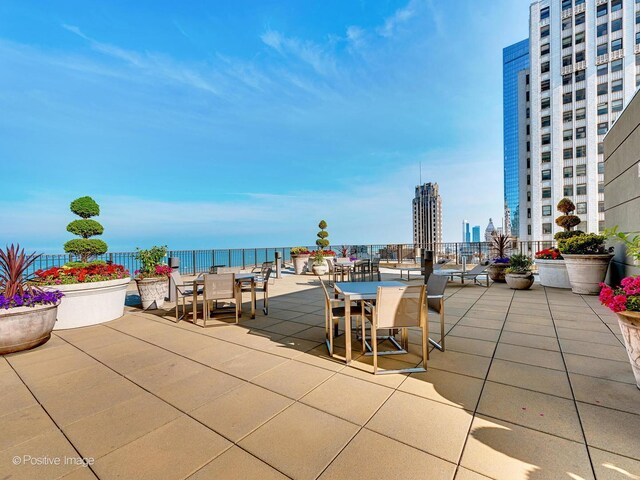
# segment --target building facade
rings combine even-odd
[[[472,229],[472,241],[475,242],[481,242],[480,233],[480,226],[474,226]]]
[[[442,202],[437,183],[426,183],[415,188],[415,197],[412,202],[413,210],[413,241],[416,246],[422,246],[435,243],[442,243]]]
[[[503,94],[504,168],[504,208],[509,218],[509,231],[517,235],[520,228],[520,206],[521,200],[520,195],[522,182],[520,176],[520,163],[525,160],[526,153],[520,151],[522,130],[526,129],[526,117],[525,113],[526,107],[521,101],[521,95],[523,87],[520,83],[522,72],[528,72],[529,64],[529,40],[527,39],[503,49]]]
[[[467,220],[463,220],[462,225],[462,234],[461,241],[464,243],[469,243],[471,240],[470,224]]]
[[[530,9],[530,72],[529,77],[530,99],[530,118],[529,135],[524,143],[529,147],[525,161],[520,162],[521,178],[528,178],[527,189],[521,189],[528,198],[520,207],[520,217],[529,217],[520,226],[520,238],[527,240],[551,240],[560,227],[555,225],[556,203],[566,196],[576,204],[576,214],[583,220],[578,229],[588,232],[598,232],[604,228],[604,177],[603,138],[624,107],[634,95],[637,84],[636,54],[640,52],[640,24],[636,13],[640,3],[632,0],[540,0],[532,3]]]

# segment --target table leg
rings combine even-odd
[[[345,349],[346,353],[345,354],[346,364],[350,364],[352,355],[351,346],[351,304],[350,297],[345,294]]]
[[[255,320],[256,310],[256,283],[254,279],[252,279],[251,282],[251,318]]]
[[[192,309],[193,323],[196,324],[197,322],[197,283],[194,282],[193,291],[193,298]],[[186,316],[186,311],[185,313],[185,318]]]

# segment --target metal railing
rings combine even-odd
[[[337,256],[352,256],[358,258],[380,258],[383,263],[415,263],[419,261],[421,248],[434,252],[434,260],[447,259],[457,264],[466,263],[476,263],[488,260],[494,257],[491,242],[450,242],[422,245],[410,244],[331,245]],[[177,257],[180,261],[180,272],[184,274],[196,274],[209,271],[213,265],[243,269],[250,268],[275,259],[275,253],[279,252],[284,262],[291,262],[290,247],[268,247],[262,248],[191,250],[172,250],[168,252],[168,257]],[[123,265],[133,275],[141,267],[135,252],[113,252],[98,256],[97,259]],[[29,272],[63,266],[66,262],[77,260],[72,254],[45,254],[40,256],[32,266]],[[509,245],[508,254],[521,253],[533,257],[535,252],[555,246],[554,242],[544,241],[523,242],[515,240]],[[315,250],[316,246],[306,246],[310,250]]]

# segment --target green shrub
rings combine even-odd
[[[605,246],[606,237],[604,235],[592,234],[581,234],[583,235],[576,236],[560,241],[558,246],[561,253],[564,254],[603,254],[608,252]]]
[[[90,266],[99,265],[106,265],[106,262],[102,260],[93,260],[95,261],[87,262],[79,262],[73,261],[65,263],[64,267],[73,268],[85,268]]]
[[[316,244],[319,248],[321,250],[328,247],[330,244],[329,240],[326,238],[330,235],[324,230],[327,228],[327,224],[325,220],[321,220],[318,225],[321,230],[317,234],[318,239],[316,240]]]
[[[636,261],[640,261],[640,232],[635,232],[627,233],[618,231],[618,226],[613,227],[602,232],[605,236],[614,238],[624,244],[627,256],[631,257]]]
[[[65,252],[80,255],[81,259],[81,262],[87,262],[88,259],[105,253],[108,249],[107,245],[104,241],[97,239],[87,239],[83,238],[81,239],[74,239],[69,241],[64,244],[64,248]]]
[[[507,273],[520,273],[518,274],[526,273],[531,271],[531,267],[533,263],[531,259],[526,255],[519,253],[515,253],[510,258],[510,266],[504,271]]]
[[[70,208],[73,213],[82,218],[71,222],[67,226],[67,231],[83,238],[71,240],[64,244],[64,248],[65,252],[80,256],[81,262],[88,262],[90,258],[106,253],[108,246],[104,241],[90,238],[102,234],[104,230],[103,226],[98,222],[88,218],[99,215],[100,211],[98,204],[90,197],[86,196],[77,199],[71,202]]]
[[[290,250],[290,254],[292,255],[309,254],[309,250],[305,247],[292,247]]]
[[[565,231],[557,232],[554,236],[555,240],[559,242],[559,241],[567,239],[576,236],[583,235],[584,233],[583,231],[577,230],[572,230],[570,231]]]
[[[71,211],[82,218],[85,219],[95,216],[98,216],[100,213],[99,205],[89,196],[84,196],[86,197],[81,197],[71,202],[70,207]]]
[[[155,270],[156,266],[160,265],[162,260],[167,254],[168,246],[154,246],[149,249],[143,249],[137,248],[137,250],[135,258],[141,262],[140,274],[155,274]]]
[[[575,205],[569,198],[564,198],[560,200],[557,206],[557,210],[564,214],[556,218],[555,223],[559,226],[563,228],[565,232],[568,232],[581,223],[581,220],[578,216],[570,214],[576,209]]]
[[[102,234],[104,230],[103,226],[98,222],[94,220],[88,219],[83,219],[79,220],[75,220],[69,223],[67,227],[67,231],[71,233],[79,236],[83,238],[87,238],[98,235]]]

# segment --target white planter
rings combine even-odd
[[[301,254],[299,255],[291,255],[292,260],[294,265],[294,273],[298,275],[304,273],[306,264],[309,259],[310,255],[306,254]]]
[[[167,277],[159,278],[154,278],[136,279],[136,282],[140,296],[143,309],[159,309],[163,307],[165,299],[168,297],[169,289],[169,281]]]
[[[314,264],[312,268],[314,274],[321,276],[326,274],[328,270],[328,266],[325,261],[325,263],[323,264]]]
[[[596,295],[600,293],[600,285],[605,279],[609,264],[613,256],[609,254],[595,254],[589,255],[567,254],[563,254],[573,294]]]
[[[505,276],[505,280],[509,288],[516,290],[524,290],[528,289],[533,285],[534,281],[534,277],[532,273],[528,272],[523,274],[515,273],[507,273]]]
[[[536,259],[534,263],[538,266],[539,282],[542,286],[547,287],[567,289],[571,288],[571,286],[568,275],[566,265],[564,260]]]
[[[57,285],[42,287],[44,289],[59,290],[65,294],[58,307],[57,320],[54,330],[66,329],[93,325],[113,320],[123,316],[127,289],[131,278],[127,278],[97,282]]]
[[[324,265],[326,268],[328,272],[329,268],[328,262],[330,262],[333,264],[335,257],[336,256],[325,256],[324,259]],[[307,272],[313,272],[314,264],[314,260],[313,258],[309,258],[307,262]]]
[[[48,341],[56,320],[57,305],[40,305],[32,307],[18,307],[0,310],[0,355],[26,350],[42,344]]]
[[[617,313],[619,324],[633,372],[636,380],[637,387],[640,389],[640,312],[630,312],[626,311],[624,312]]]

